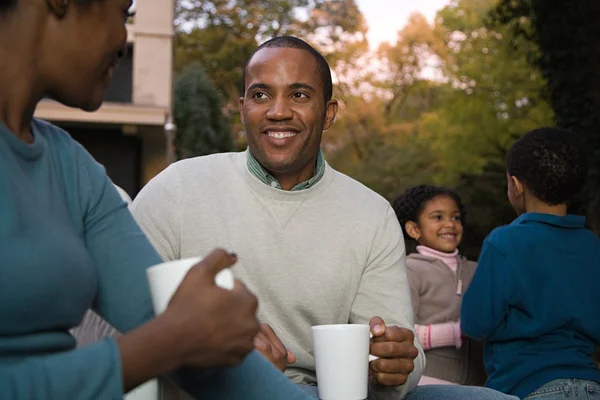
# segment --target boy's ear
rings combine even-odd
[[[512,180],[515,193],[513,193],[519,197],[523,195],[525,189],[524,188],[524,184],[515,176],[510,176],[511,181]]]
[[[406,232],[410,237],[416,241],[420,238],[420,231],[417,224],[415,222],[411,221],[407,221],[405,224],[405,228],[404,226]]]

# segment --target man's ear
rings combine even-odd
[[[324,122],[323,130],[328,130],[331,126],[335,120],[338,110],[339,104],[338,106],[338,101],[334,99],[331,99],[326,105],[325,121]]]
[[[45,0],[51,13],[55,15],[57,18],[62,19],[68,12],[69,8],[72,4],[72,0]]]
[[[405,228],[404,226],[406,232],[410,237],[416,241],[420,238],[420,231],[417,224],[415,222],[411,221],[407,221],[405,224]]]
[[[238,104],[240,115],[241,120],[242,124],[245,124],[244,117],[243,109],[244,101],[244,97],[240,97],[238,103]]]

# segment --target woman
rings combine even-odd
[[[38,101],[46,96],[69,106],[92,112],[100,107],[103,94],[126,40],[125,22],[132,0],[0,0],[0,207],[0,399],[122,399],[123,393],[158,375],[169,374],[195,397],[224,399],[231,398],[304,398],[303,393],[251,349],[259,326],[255,316],[257,299],[238,281],[233,291],[222,290],[213,283],[216,272],[235,263],[237,257],[222,250],[214,251],[189,272],[164,314],[154,318],[145,277],[146,267],[162,262],[134,221],[103,169],[84,149],[59,128],[32,118]],[[77,349],[69,330],[79,324],[90,306],[125,335]]]

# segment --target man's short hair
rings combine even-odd
[[[246,78],[249,64],[256,53],[265,48],[290,48],[304,50],[311,54],[317,64],[317,73],[321,79],[324,92],[324,99],[326,104],[332,98],[333,92],[333,87],[330,67],[323,55],[306,42],[298,38],[291,36],[279,36],[269,40],[260,45],[252,54],[249,58],[244,68],[243,74],[242,91],[242,95],[245,96],[246,82]]]

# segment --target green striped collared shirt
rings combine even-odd
[[[270,174],[268,173],[256,159],[248,149],[247,166],[248,170],[257,178],[262,182],[274,188],[282,190],[280,183]],[[306,181],[298,184],[293,187],[290,191],[296,191],[310,188],[319,181],[320,181],[324,174],[325,170],[325,161],[321,150],[319,150],[317,157],[316,171],[313,177]]]

